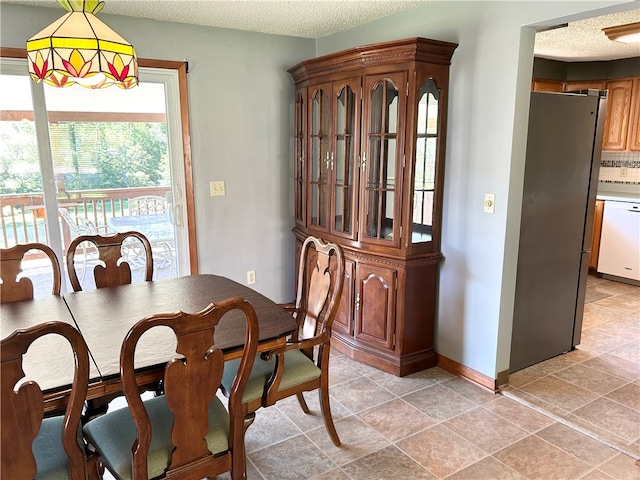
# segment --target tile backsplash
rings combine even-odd
[[[619,184],[636,185],[640,184],[640,151],[636,152],[623,152],[603,151],[601,157],[599,175],[599,184]]]

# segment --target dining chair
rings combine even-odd
[[[21,480],[69,478],[73,480],[86,480],[88,467],[94,472],[97,468],[97,456],[86,455],[80,432],[80,422],[83,405],[88,389],[89,359],[87,347],[80,333],[71,325],[56,320],[14,332],[0,341],[0,368],[1,388],[0,395],[1,425],[1,478]],[[63,337],[70,345],[74,360],[74,371],[69,400],[63,415],[43,418],[45,404],[42,391],[37,383],[26,376],[23,370],[23,357],[32,343],[46,336],[50,338],[55,335]]]
[[[257,356],[243,398],[243,412],[245,416],[245,429],[251,424],[258,408],[270,406],[284,398],[295,395],[303,411],[310,413],[302,392],[318,390],[322,415],[328,434],[335,445],[340,447],[340,441],[332,419],[329,396],[329,363],[331,328],[338,308],[344,281],[344,256],[340,246],[314,237],[307,237],[303,243],[300,258],[295,306],[289,309],[297,322],[297,330],[284,345]],[[236,359],[226,362],[221,388],[225,394],[231,391],[232,381],[241,365]]]
[[[33,281],[27,277],[18,278],[23,272],[23,262],[26,253],[35,250],[39,250],[47,256],[50,262],[52,270],[52,295],[59,295],[61,286],[61,273],[59,261],[51,248],[45,244],[39,243],[28,243],[26,244],[18,244],[10,248],[0,249],[0,278],[2,282],[0,285],[0,303],[6,303],[30,299],[34,298],[34,288]]]
[[[151,247],[147,238],[140,232],[131,231],[122,233],[117,233],[104,236],[100,235],[81,235],[72,240],[67,250],[66,259],[69,278],[74,291],[79,291],[83,289],[77,274],[76,261],[78,254],[78,246],[84,246],[83,257],[89,248],[97,250],[99,264],[94,267],[93,272],[96,288],[129,284],[132,280],[132,267],[144,269],[144,281],[151,281],[153,276],[153,259]]]
[[[94,280],[96,288],[124,285],[132,283],[132,265],[137,269],[144,268],[144,281],[151,281],[153,276],[153,261],[150,243],[142,233],[132,231],[103,236],[99,235],[82,235],[75,238],[71,241],[66,254],[67,268],[70,282],[74,291],[82,291],[82,276],[79,280],[76,265],[77,256],[86,256],[89,250],[97,250],[98,262],[93,269]],[[114,393],[100,398],[88,400],[84,416],[87,419],[104,414],[107,410],[110,402],[122,394]],[[160,393],[163,386],[159,383],[150,389]]]
[[[121,378],[128,407],[112,411],[89,422],[83,427],[85,436],[98,453],[104,466],[117,479],[140,479],[170,478],[190,480],[211,477],[230,471],[233,480],[246,478],[246,459],[242,407],[242,397],[256,353],[258,337],[258,322],[253,306],[243,299],[235,297],[210,305],[200,312],[192,314],[182,312],[152,315],[141,320],[129,330],[122,345],[120,359]],[[140,337],[156,327],[169,327],[177,338],[176,356],[168,362],[164,372],[165,394],[142,401],[134,367],[134,358]],[[214,343],[215,330],[223,316],[226,322],[246,321],[244,347],[230,392],[228,410],[216,395],[223,375],[224,354]]]

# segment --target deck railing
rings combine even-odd
[[[67,209],[74,218],[80,215],[91,221],[99,228],[108,225],[109,218],[127,215],[129,199],[145,195],[153,195],[164,196],[170,191],[169,187],[141,187],[137,188],[103,189],[97,190],[68,190],[58,197],[58,205]],[[27,193],[25,194],[6,194],[0,195],[0,205],[2,212],[0,219],[2,231],[1,248],[7,248],[19,243],[37,242],[48,243],[46,230],[43,197],[42,193]],[[65,244],[65,249],[68,242],[68,227],[61,222]]]

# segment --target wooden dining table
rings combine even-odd
[[[63,294],[59,297],[52,296],[27,301],[1,304],[0,334],[3,339],[17,328],[23,328],[50,320],[60,320],[74,325],[81,332],[89,350],[91,365],[88,399],[97,398],[121,391],[119,361],[122,342],[130,328],[138,321],[148,315],[181,311],[192,313],[202,310],[210,304],[232,297],[242,297],[254,307],[259,323],[259,351],[264,351],[284,342],[286,337],[296,329],[295,319],[280,306],[254,290],[225,277],[203,274]],[[72,363],[70,350],[63,352],[57,347],[44,342],[40,347],[25,356],[25,373],[34,375],[45,392],[48,410],[55,410],[65,403],[72,377]],[[166,327],[158,327],[141,338],[135,359],[135,364],[139,385],[152,384],[163,377],[163,368],[167,361],[176,356],[174,334]],[[216,346],[222,349],[227,360],[241,355],[246,329],[243,313],[232,311],[225,315],[216,328],[214,341]],[[68,360],[53,360],[64,357],[65,352]]]

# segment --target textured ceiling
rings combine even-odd
[[[544,58],[572,61],[610,60],[614,59],[636,57],[640,56],[640,44],[626,44],[609,40],[601,29],[608,27],[640,22],[640,9],[626,11],[582,20],[568,23],[568,26],[537,33],[535,41],[535,55]]]
[[[407,9],[431,0],[134,0],[106,0],[102,12],[106,13],[168,21],[299,37],[318,38],[348,29]],[[1,0],[7,3],[14,3],[55,7],[64,12],[56,0]]]
[[[329,35],[426,3],[432,0],[118,0],[106,0],[103,12],[112,14],[265,33],[310,38],[318,38]],[[624,12],[572,22],[565,27],[537,33],[535,45],[535,56],[566,61],[582,61],[607,60],[640,56],[640,47],[636,44],[624,44],[608,40],[601,29],[609,26],[640,22],[640,8]],[[4,2],[53,7],[63,11],[56,0],[0,0]]]

